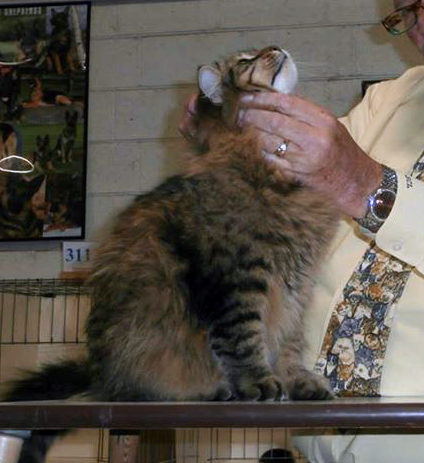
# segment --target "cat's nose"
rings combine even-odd
[[[282,52],[282,49],[280,47],[274,46],[271,46],[264,48],[261,53],[262,54],[267,54],[267,53],[276,51],[278,52]]]
[[[279,56],[284,55],[285,55],[283,51],[280,47],[274,46],[270,46],[265,48],[260,52],[260,56],[265,59],[273,59]]]

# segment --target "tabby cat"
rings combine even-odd
[[[198,103],[199,133],[203,131],[201,150],[194,154],[185,173],[168,179],[154,190],[140,196],[118,216],[109,237],[100,245],[90,280],[93,308],[86,324],[88,359],[51,365],[14,385],[6,396],[5,400],[63,399],[79,392],[99,400],[244,400],[321,399],[331,396],[320,377],[302,367],[303,335],[303,313],[310,299],[314,276],[323,259],[337,223],[337,213],[325,200],[297,183],[290,183],[264,159],[254,132],[236,126],[237,98],[241,91],[293,91],[297,78],[296,68],[289,54],[276,46],[261,50],[236,53],[221,63],[199,68],[200,99]],[[31,445],[38,446],[44,437],[34,435],[25,448],[26,459]]]

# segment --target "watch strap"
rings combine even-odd
[[[394,202],[397,192],[397,175],[395,171],[387,166],[383,165],[383,176],[380,185],[371,193],[367,199],[367,211],[365,217],[361,218],[355,218],[355,221],[362,227],[374,233],[378,231],[385,221],[389,214]]]

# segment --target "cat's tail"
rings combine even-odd
[[[28,373],[22,379],[8,383],[7,391],[2,396],[2,401],[12,402],[23,401],[46,400],[53,400],[66,399],[74,395],[87,393],[90,388],[90,377],[88,369],[85,362],[79,362],[70,360],[54,364],[48,364],[41,368],[40,370]],[[25,438],[20,456],[19,463],[43,463],[45,459],[46,454],[56,438],[68,432],[64,430],[50,430],[48,431],[33,431],[29,437]]]
[[[80,362],[72,360],[68,360],[60,363],[51,364],[47,364],[37,371],[29,372],[21,379],[9,382],[7,390],[2,397],[2,401],[14,402],[19,401],[50,400],[66,399],[74,395],[85,393],[90,389],[90,377],[88,369],[85,362]]]

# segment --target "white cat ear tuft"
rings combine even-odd
[[[222,91],[222,76],[219,70],[211,66],[201,66],[198,71],[198,83],[201,90],[205,95],[213,104],[217,105],[221,105],[223,100]]]

